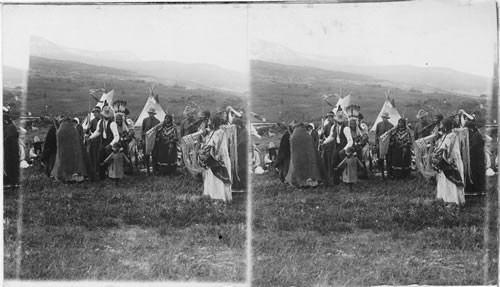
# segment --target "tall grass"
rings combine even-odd
[[[491,284],[496,281],[498,261],[490,256],[489,278],[482,278],[482,256],[486,249],[483,236],[484,209],[485,203],[483,198],[468,198],[465,207],[459,208],[450,207],[435,199],[435,187],[416,178],[406,181],[382,181],[376,178],[360,182],[351,194],[344,186],[332,188],[298,189],[284,185],[270,174],[255,176],[253,184],[254,213],[253,218],[254,282],[256,286],[321,286],[394,284],[398,285],[417,284],[439,284],[443,285],[468,284]],[[491,254],[497,254],[496,197],[492,196],[493,216],[490,227],[492,236],[489,246]],[[496,190],[493,186],[489,193],[496,194]]]
[[[53,279],[162,280],[183,280],[240,281],[244,279],[245,265],[245,198],[236,198],[233,203],[227,204],[201,196],[202,185],[188,175],[176,177],[148,177],[143,175],[125,178],[116,188],[111,181],[93,183],[65,184],[54,182],[39,173],[28,170],[20,192],[24,193],[23,237],[23,250],[21,279]],[[5,251],[5,278],[14,278],[14,248],[16,236],[17,196],[5,197],[4,207],[5,229],[4,235]]]

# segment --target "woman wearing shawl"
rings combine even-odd
[[[217,116],[213,116],[209,122],[210,131],[205,138],[204,144],[201,148],[200,160],[205,167],[206,168],[203,174],[204,182],[204,186],[203,195],[207,195],[214,199],[219,199],[225,201],[232,201],[231,186],[232,181],[231,170],[231,160],[229,156],[228,139],[225,133],[220,127],[222,124],[222,120]]]
[[[409,176],[410,172],[411,158],[412,134],[411,130],[407,128],[405,119],[400,118],[398,124],[390,133],[389,152],[391,160],[393,174],[394,178],[399,179],[405,178]]]
[[[49,129],[46,135],[43,149],[42,153],[40,157],[40,161],[44,164],[44,170],[47,177],[50,177],[55,164],[56,159],[57,155],[57,130],[59,127],[59,119],[54,119],[53,124]]]
[[[485,154],[484,150],[485,142],[482,135],[476,127],[474,121],[467,121],[464,126],[469,129],[469,158],[474,160],[470,160],[470,168],[471,178],[467,178],[465,189],[465,194],[481,194],[485,191],[486,171],[486,167]]]
[[[289,171],[286,177],[287,182],[297,187],[316,186],[321,182],[325,182],[324,179],[326,175],[320,159],[319,154],[313,143],[313,140],[310,134],[308,133],[304,124],[299,124],[294,129],[290,141],[290,152],[291,154]]]
[[[436,177],[437,183],[437,198],[442,199],[446,202],[461,205],[465,203],[464,188],[464,168],[461,156],[459,143],[456,134],[452,132],[453,120],[448,118],[441,122],[441,127],[442,135],[436,142],[436,148],[433,154],[433,165],[438,172]]]
[[[172,116],[167,114],[164,119],[163,123],[157,127],[156,134],[155,144],[154,149],[157,155],[157,161],[159,173],[163,175],[170,175],[176,171],[177,165],[177,140],[178,142],[177,127],[173,124],[173,120]]]
[[[282,137],[280,142],[277,156],[274,165],[274,167],[278,169],[281,182],[285,182],[285,179],[288,173],[289,168],[290,164],[291,151],[290,150],[290,137],[291,133],[289,128]]]
[[[75,125],[71,119],[67,118],[61,122],[56,134],[57,148],[57,153],[55,163],[51,173],[53,177],[62,182],[66,182],[83,181],[84,177],[88,175],[87,168],[85,165],[83,153],[83,142],[80,141],[80,136]]]

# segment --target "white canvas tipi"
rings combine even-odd
[[[106,103],[112,108],[113,103],[114,91],[115,90],[112,90],[108,92],[109,93],[104,92],[96,105],[96,107],[98,107],[102,109],[105,103]],[[85,118],[83,123],[82,124],[83,129],[85,130],[87,129],[90,122],[94,117],[93,113],[89,113],[87,117]]]
[[[346,107],[350,105],[351,103],[351,94],[349,94],[340,98],[335,106],[332,111],[336,114],[338,110],[339,105],[345,113],[346,109]]]
[[[382,114],[387,112],[388,113],[390,118],[389,121],[390,122],[395,126],[397,125],[398,121],[401,117],[401,116],[391,102],[390,95],[389,91],[386,94],[386,98],[381,110],[378,115],[376,120],[373,125],[370,131],[373,132],[376,130],[376,125],[380,122],[382,121]]]
[[[149,116],[148,111],[148,110],[152,108],[154,109],[156,113],[155,117],[162,122],[164,119],[166,114],[165,112],[157,101],[153,95],[152,88],[149,96],[141,113],[137,119],[134,126],[135,128],[139,128],[142,127],[143,120]]]

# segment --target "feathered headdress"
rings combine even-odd
[[[126,105],[127,107],[127,101],[123,100],[117,100],[113,102],[113,109],[115,112],[116,113],[121,113],[125,114],[125,113],[127,110]]]
[[[349,119],[350,118],[354,118],[359,119],[360,111],[360,106],[358,105],[348,105],[350,106],[346,107],[346,113]]]

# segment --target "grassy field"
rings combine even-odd
[[[130,111],[130,117],[135,120],[142,110],[149,94],[149,88],[156,83],[155,91],[159,96],[159,104],[169,113],[174,114],[179,121],[183,118],[182,112],[186,105],[199,105],[198,110],[207,109],[213,112],[223,106],[231,105],[235,107],[241,106],[246,99],[237,94],[204,88],[187,88],[177,84],[167,85],[154,78],[131,72],[122,70],[73,62],[52,60],[33,56],[30,60],[30,71],[28,81],[26,111],[38,116],[47,114],[55,114],[64,113],[71,115],[85,116],[89,109],[89,89],[103,88],[105,82],[107,89],[115,89],[114,100],[120,99],[128,101],[128,107]],[[96,101],[91,98],[90,106],[95,106]]]
[[[360,182],[352,193],[348,193],[345,186],[330,188],[299,189],[283,185],[274,174],[255,175],[253,182],[253,286],[347,286],[428,284],[433,285],[465,285],[496,284],[498,265],[497,199],[496,178],[491,178],[488,197],[467,199],[466,206],[460,209],[447,207],[441,202],[435,201],[435,187],[416,177],[406,181],[382,181],[376,178]],[[490,207],[488,240],[484,240],[486,205]],[[489,258],[485,261],[485,248],[489,248]]]
[[[387,90],[391,87],[391,95],[400,114],[408,118],[412,121],[416,121],[415,117],[419,109],[424,109],[432,114],[441,113],[448,115],[455,113],[460,107],[471,113],[481,102],[485,103],[485,98],[469,96],[461,96],[443,92],[439,93],[426,93],[413,89],[402,89],[381,81],[377,82],[365,76],[305,67],[290,66],[258,61],[252,61],[251,65],[252,75],[251,82],[252,98],[252,110],[270,121],[288,121],[295,120],[318,121],[322,114],[322,95],[338,93],[340,88],[352,94],[350,103],[359,105],[367,123],[373,123],[382,107]],[[338,99],[333,96],[330,100],[331,104],[335,105]],[[324,104],[325,112],[332,109],[328,105]],[[485,109],[480,111],[485,114]]]
[[[97,183],[87,182],[67,185],[51,181],[39,172],[32,168],[25,170],[22,188],[17,192],[6,192],[4,196],[4,273],[6,279],[16,279],[16,266],[18,239],[22,241],[20,279],[31,280],[179,280],[241,282],[245,280],[246,264],[246,193],[234,194],[232,203],[228,204],[202,197],[202,183],[195,180],[189,175],[174,177],[149,177],[142,175],[125,178],[117,188],[108,180]],[[22,238],[17,237],[18,208],[22,205]]]

